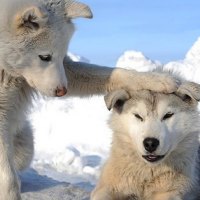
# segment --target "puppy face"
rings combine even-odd
[[[113,105],[114,110],[110,120],[110,125],[114,132],[114,136],[123,143],[127,143],[132,151],[137,153],[142,160],[148,163],[153,164],[161,162],[175,151],[180,148],[184,139],[198,133],[199,129],[199,115],[197,109],[197,101],[188,95],[185,96],[181,93],[167,95],[159,93],[155,93],[147,91],[142,91],[138,92],[133,92],[122,98],[117,97],[117,99]]]

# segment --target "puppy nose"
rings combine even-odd
[[[145,150],[149,152],[150,153],[154,152],[157,148],[159,145],[159,140],[155,138],[147,138],[145,139],[144,139],[143,143]]]
[[[67,93],[67,89],[64,87],[57,87],[56,92],[55,90],[55,95],[58,97],[62,97],[63,96]]]

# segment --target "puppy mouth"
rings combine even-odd
[[[156,162],[161,160],[166,156],[164,155],[156,155],[150,154],[148,155],[142,155],[143,158],[149,162],[153,162],[151,163]]]

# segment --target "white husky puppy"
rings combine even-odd
[[[130,71],[121,69],[114,69],[103,67],[99,67],[82,63],[75,63],[65,56],[71,37],[74,31],[74,26],[71,20],[77,17],[91,18],[92,14],[88,6],[71,0],[1,0],[0,25],[0,152],[0,200],[20,200],[20,185],[17,176],[16,171],[25,168],[30,164],[33,153],[33,140],[31,131],[26,120],[26,112],[31,100],[31,96],[35,90],[49,96],[63,96],[67,93],[70,95],[90,95],[121,88],[128,88],[137,90],[143,88],[166,92],[171,92],[176,89],[176,85],[170,77],[153,74],[138,73],[134,71]]]
[[[139,92],[135,91],[129,92],[122,90],[115,91],[108,94],[105,99],[108,109],[113,108],[113,112],[109,121],[109,123],[113,131],[113,141],[110,156],[103,169],[98,183],[91,196],[91,200],[126,200],[130,199],[139,200],[200,200],[199,191],[200,188],[198,180],[199,171],[198,156],[199,142],[198,138],[200,130],[200,119],[197,107],[200,96],[200,85],[190,82],[185,82],[181,84],[176,93],[167,95],[162,93],[157,93],[144,90]]]

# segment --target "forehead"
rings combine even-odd
[[[174,94],[168,94],[158,93],[147,91],[142,91],[138,92],[135,92],[131,94],[131,99],[127,101],[124,107],[124,110],[127,111],[132,110],[132,109],[137,112],[141,112],[145,114],[153,113],[154,112],[158,112],[170,109],[176,109],[183,110],[189,107],[185,102],[180,99],[182,98],[180,98]]]
[[[50,44],[52,48],[53,47],[59,48],[65,47],[72,35],[74,31],[74,25],[71,21],[67,21],[64,15],[64,11],[62,12],[57,12],[53,10],[49,10],[51,9],[49,7],[48,13],[49,11],[48,20],[45,24],[41,25],[39,29],[38,30],[31,33],[20,35],[20,36],[24,42],[25,40],[25,46],[27,46],[31,48],[37,48],[48,47]],[[59,10],[58,6],[57,6],[56,10],[60,11]],[[52,3],[51,8],[52,9],[53,4]],[[62,8],[63,10],[63,5]]]
[[[33,34],[28,34],[25,40],[25,46],[29,49],[33,49],[37,48],[43,49],[50,48],[54,47],[53,48],[61,49],[62,47],[65,48],[67,44],[67,36],[68,38],[67,31],[67,27],[62,24],[62,26],[58,27],[52,26],[54,25],[44,27],[39,29],[38,31]]]

